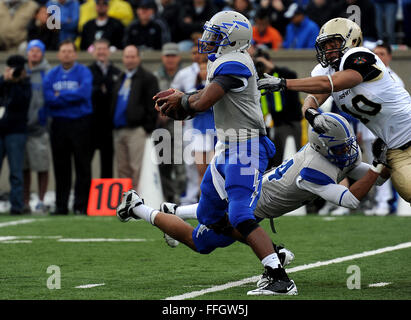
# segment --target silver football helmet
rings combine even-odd
[[[354,164],[358,158],[359,154],[359,150],[356,137],[351,126],[345,118],[335,113],[322,113],[322,115],[328,118],[331,128],[325,133],[320,134],[312,129],[309,130],[309,141],[312,147],[331,162],[342,170]]]
[[[204,30],[202,37],[198,41],[198,51],[201,53],[215,53],[218,55],[222,55],[232,51],[245,50],[250,47],[252,38],[252,26],[247,18],[243,15],[235,11],[223,11],[214,15],[210,20],[205,23],[203,28]]]
[[[324,24],[321,28],[319,34],[316,39],[315,47],[317,52],[316,56],[319,63],[324,67],[330,65],[336,70],[339,66],[339,62],[344,53],[351,48],[358,47],[361,45],[363,40],[361,28],[352,20],[344,18],[333,18]],[[328,49],[325,44],[338,40],[337,44],[331,45]],[[339,52],[337,59],[329,57],[335,52]]]

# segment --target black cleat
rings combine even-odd
[[[247,292],[247,295],[297,295],[298,293],[297,288],[293,280],[290,280],[284,268],[279,268],[273,269],[267,266],[265,272],[263,272],[267,274],[268,283],[264,286]]]

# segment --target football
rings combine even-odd
[[[174,93],[176,91],[173,89],[166,89],[168,90],[164,90],[159,92],[155,95],[156,99],[157,102],[157,99],[161,98],[166,97]],[[162,104],[156,103],[160,106]]]

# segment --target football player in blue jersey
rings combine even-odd
[[[252,41],[252,26],[246,17],[236,11],[222,11],[213,16],[204,26],[204,31],[199,43],[199,53],[208,53],[207,80],[205,88],[193,94],[185,94],[177,90],[171,95],[160,98],[155,95],[156,109],[161,113],[177,120],[181,120],[213,107],[215,124],[218,139],[215,155],[207,169],[201,184],[201,194],[197,210],[197,216],[201,225],[192,231],[194,244],[197,251],[202,252],[202,246],[194,235],[201,232],[200,227],[204,226],[229,238],[234,228],[251,248],[267,270],[271,279],[264,289],[271,294],[297,294],[297,288],[293,281],[289,279],[280,261],[269,236],[256,220],[254,210],[260,196],[262,176],[275,152],[274,144],[266,136],[265,125],[260,105],[260,92],[257,88],[257,75],[253,61],[247,51]],[[117,212],[120,219],[124,221],[134,216],[153,222],[158,211],[143,205],[134,190],[125,194]],[[204,254],[209,249],[204,248]]]

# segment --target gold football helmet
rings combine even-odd
[[[320,64],[324,67],[331,65],[334,69],[338,70],[340,59],[349,48],[359,47],[362,43],[362,32],[359,26],[354,21],[344,18],[333,18],[324,24],[321,28],[318,36],[317,36],[315,45],[317,53],[316,57]],[[338,56],[333,53],[338,52]]]

